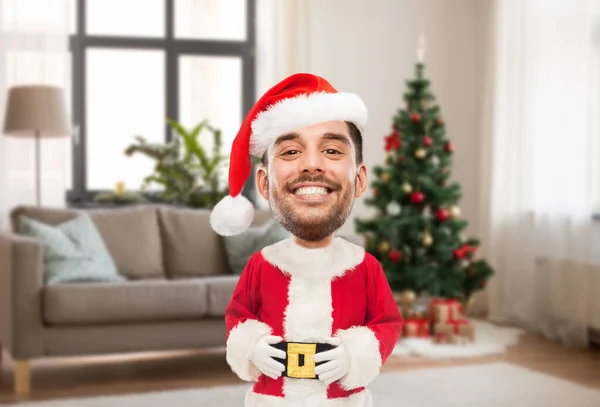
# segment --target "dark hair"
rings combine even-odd
[[[351,139],[354,144],[355,148],[355,157],[357,167],[363,160],[363,143],[362,136],[360,131],[354,123],[346,121],[349,131]],[[267,166],[268,162],[268,155],[266,151],[262,157],[262,164]]]

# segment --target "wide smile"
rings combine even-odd
[[[302,186],[293,190],[293,194],[296,199],[303,201],[309,201],[313,202],[318,201],[324,201],[330,198],[333,192],[333,190],[325,186]]]

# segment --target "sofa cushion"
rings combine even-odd
[[[194,209],[170,207],[161,207],[158,212],[164,247],[164,254],[165,272],[169,278],[185,278],[215,275],[231,274],[230,268],[222,238],[214,232],[210,225],[210,209]],[[272,218],[268,210],[256,210],[253,225],[262,225]]]
[[[93,222],[87,214],[83,214],[72,219],[55,226],[36,221],[25,216],[21,217],[22,232],[26,235],[37,238],[42,244],[44,248],[44,283],[49,284],[89,282],[122,282],[126,280],[119,275],[114,262],[107,250],[103,240]]]
[[[245,267],[251,256],[265,247],[290,237],[290,233],[285,229],[275,220],[272,219],[263,225],[250,227],[240,234],[236,235],[223,237],[228,259],[229,266],[234,274],[241,274]]]
[[[19,217],[23,215],[36,220],[53,225],[61,223],[71,219],[82,213],[88,213],[95,224],[120,273],[130,279],[155,278],[164,278],[164,272],[160,231],[158,224],[157,206],[151,205],[145,206],[108,209],[97,209],[81,210],[24,206],[17,207],[11,213],[14,231],[20,232]]]
[[[216,276],[203,278],[207,287],[207,316],[214,317],[224,317],[226,308],[231,299],[232,295],[239,280],[239,276],[227,275],[229,276]]]
[[[104,323],[124,323],[169,321],[200,318],[206,315],[207,307],[207,284],[201,279],[172,281],[160,280],[141,280],[122,283],[65,284],[46,286],[43,292],[43,310],[45,323],[55,325],[84,325]]]
[[[212,275],[225,274],[229,272],[223,246],[218,236],[211,228],[209,219],[211,211],[204,209],[195,209],[168,207],[161,207],[158,211],[164,249],[165,274],[170,278],[185,278]]]
[[[93,210],[88,211],[96,224],[105,241],[108,248],[114,259],[121,274],[131,279],[160,278],[165,277],[163,262],[161,237],[158,223],[157,206],[141,206],[128,208]]]

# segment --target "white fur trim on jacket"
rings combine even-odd
[[[274,244],[264,247],[261,252],[266,260],[286,274],[312,280],[329,280],[343,275],[364,261],[365,249],[341,237],[336,236],[328,247],[311,249],[303,247],[296,243],[294,237],[289,237]]]
[[[346,390],[350,390],[361,387],[366,386],[378,376],[382,363],[381,355],[379,347],[379,343],[373,331],[367,327],[360,326],[338,331],[334,336],[338,337],[347,348],[350,355],[350,370],[339,382],[341,387]]]
[[[250,149],[252,154],[259,157],[267,150],[272,141],[284,134],[308,126],[328,121],[349,121],[353,123],[362,131],[367,123],[368,113],[366,106],[360,97],[356,94],[344,92],[335,93],[315,92],[281,100],[273,105],[268,109],[258,114],[252,123],[252,134],[250,142]]]
[[[272,330],[267,324],[256,320],[249,319],[233,327],[228,338],[226,346],[226,359],[231,368],[242,380],[249,381],[256,381],[260,374],[257,368],[251,363],[250,358],[252,350],[260,337],[271,334]]]
[[[329,399],[317,395],[297,398],[279,397],[255,393],[250,388],[246,394],[244,407],[249,407],[373,407],[372,395],[369,389],[365,389],[346,398]]]

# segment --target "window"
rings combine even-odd
[[[74,123],[77,133],[72,150],[72,173],[67,198],[73,204],[89,202],[100,191],[113,190],[117,182],[124,182],[127,189],[138,190],[144,177],[152,171],[153,161],[140,155],[126,157],[124,150],[138,134],[153,142],[167,142],[171,140],[171,130],[165,118],[174,118],[190,129],[205,118],[223,131],[223,153],[228,152],[244,116],[254,103],[255,37],[255,0],[77,0],[70,44],[72,59],[72,99]],[[212,152],[212,141],[208,137],[201,142]],[[222,175],[226,179],[226,167]]]

